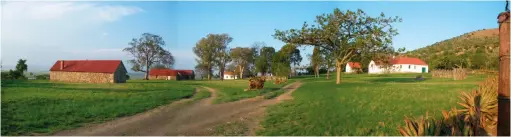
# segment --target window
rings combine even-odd
[[[416,69],[416,66],[414,66],[414,69]]]
[[[409,65],[408,69],[411,69],[411,65]]]
[[[402,68],[402,65],[400,65],[400,68]]]

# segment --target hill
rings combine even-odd
[[[423,60],[429,64],[430,68],[435,69],[452,69],[450,68],[461,66],[465,68],[478,69],[498,69],[498,57],[499,45],[498,28],[488,29],[479,30],[471,32],[449,39],[438,42],[428,46],[411,51],[405,53],[405,55],[419,58]]]

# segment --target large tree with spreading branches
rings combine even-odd
[[[335,61],[337,75],[336,84],[340,84],[341,80],[341,73],[342,65],[348,62],[355,55],[365,52],[377,51],[381,48],[386,47],[391,45],[393,36],[397,35],[397,30],[392,27],[393,23],[402,21],[399,17],[387,17],[382,13],[376,17],[371,17],[361,10],[353,11],[342,11],[337,8],[331,14],[324,14],[317,16],[314,25],[310,25],[305,22],[301,29],[277,30],[273,36],[278,39],[286,43],[291,43],[299,45],[303,45],[318,46],[331,52]]]
[[[132,66],[131,70],[138,72],[145,72],[145,76],[144,79],[147,80],[149,79],[149,69],[152,65],[156,64],[160,64],[171,67],[174,63],[174,58],[169,50],[164,49],[165,43],[163,38],[158,35],[147,33],[143,33],[140,38],[136,39],[135,38],[129,43],[130,47],[123,49],[124,52],[128,52],[136,59],[128,60],[128,61]]]

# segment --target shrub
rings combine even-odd
[[[38,75],[34,76],[37,78],[35,79],[41,80],[45,80],[49,79],[50,75],[49,77],[49,74],[40,74],[42,75]]]

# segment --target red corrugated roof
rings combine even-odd
[[[193,75],[193,70],[175,70],[182,75]]]
[[[352,68],[361,68],[361,66],[359,62],[348,62],[347,64]]]
[[[123,62],[120,60],[62,60],[64,65],[62,70],[61,67],[61,60],[57,61],[56,61],[54,65],[50,68],[50,71],[56,71],[77,72],[86,72],[105,73],[114,73],[119,66]]]
[[[394,64],[406,64],[421,65],[428,65],[425,62],[417,58],[405,57],[397,57],[393,59],[391,63]]]
[[[235,75],[235,73],[233,72],[228,71],[224,71],[224,75]]]
[[[166,69],[152,69],[149,71],[149,75],[152,76],[175,76],[177,75],[177,71],[176,70]]]

